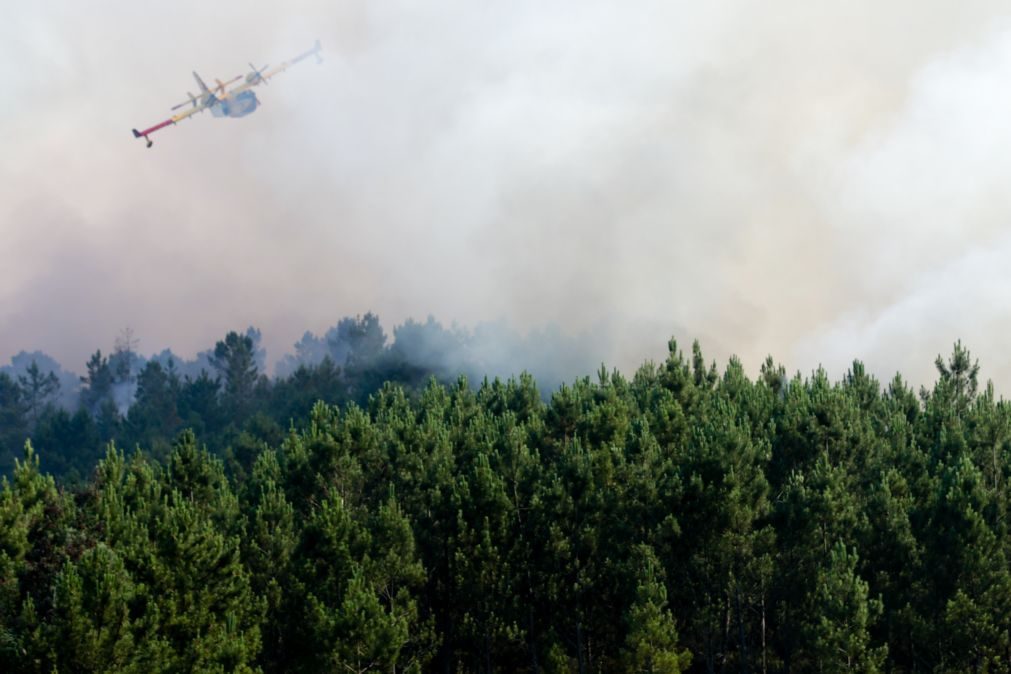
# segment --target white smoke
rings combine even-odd
[[[0,354],[40,348],[67,363],[80,363],[120,325],[191,357],[237,325],[258,325],[270,354],[282,354],[306,329],[319,335],[340,316],[376,311],[389,325],[429,314],[468,328],[504,320],[520,335],[553,323],[566,335],[593,334],[598,360],[628,369],[647,357],[661,357],[671,333],[684,344],[697,337],[710,358],[739,354],[752,372],[769,352],[793,370],[824,364],[836,375],[856,356],[883,378],[900,368],[915,381],[930,380],[932,359],[961,337],[1002,389],[1011,384],[1011,357],[998,349],[1002,268],[973,258],[1001,246],[1010,208],[1001,185],[1009,161],[1007,8],[992,0],[897,2],[716,2],[528,0],[498,5],[446,0],[202,4],[183,0],[165,15],[135,2],[46,0],[18,6],[0,25],[0,147],[0,218],[6,245],[0,248]],[[160,121],[191,86],[189,71],[225,78],[242,73],[247,61],[278,63],[320,38],[327,62],[295,67],[259,92],[263,107],[239,121],[202,118],[159,132],[150,152],[130,137],[129,128]]]

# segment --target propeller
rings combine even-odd
[[[269,80],[263,78],[263,72],[268,68],[269,64],[265,65],[258,69],[251,63],[248,64],[252,71],[246,78],[247,82],[252,84],[261,82],[264,84],[269,85]]]

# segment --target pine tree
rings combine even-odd
[[[98,415],[102,404],[108,400],[112,394],[114,379],[114,375],[107,358],[103,357],[99,349],[91,357],[86,364],[87,375],[81,378],[83,385],[80,398],[82,406],[94,416]]]
[[[28,437],[29,432],[26,406],[21,388],[14,379],[4,372],[0,372],[0,474],[8,474],[13,467],[15,461]]]
[[[934,628],[935,665],[946,671],[985,671],[1003,665],[1011,643],[1011,576],[1002,543],[1006,536],[1003,523],[996,520],[992,497],[985,488],[983,475],[966,454],[953,458],[952,465],[944,467],[930,507],[926,533],[925,565],[931,590],[925,610],[938,617],[929,622]]]
[[[178,411],[178,402],[180,383],[176,377],[167,371],[156,361],[149,361],[141,371],[137,378],[136,397],[128,412],[126,424],[130,437],[134,444],[142,446],[158,457],[167,454],[168,445],[167,440],[173,437],[183,424]]]
[[[330,670],[359,672],[389,670],[399,666],[404,648],[411,642],[417,618],[414,601],[410,596],[410,588],[420,583],[420,579],[412,580],[394,569],[405,564],[408,570],[414,562],[410,557],[410,538],[400,541],[406,548],[378,549],[370,532],[339,496],[334,495],[322,502],[307,522],[294,560],[293,597],[296,603],[296,620],[291,626],[293,669],[308,671]],[[424,658],[406,658],[415,670],[424,662]],[[394,540],[384,536],[386,543]]]
[[[184,436],[170,457],[168,469],[156,469],[140,455],[127,462],[121,454],[112,449],[97,471],[96,511],[100,514],[108,543],[123,560],[124,566],[137,587],[145,587],[144,599],[137,608],[145,637],[135,639],[142,662],[165,662],[169,671],[249,671],[259,652],[263,601],[252,593],[248,572],[241,561],[237,502],[223,474],[221,463],[193,446],[192,437]]]
[[[27,411],[28,420],[33,429],[36,425],[40,416],[58,392],[60,383],[54,372],[50,371],[47,375],[42,373],[36,361],[34,359],[23,375],[18,376],[18,382]]]
[[[24,460],[16,462],[12,480],[3,479],[0,483],[0,634],[0,670],[16,672],[47,671],[52,667],[53,641],[44,620],[53,609],[52,582],[68,558],[69,523],[74,517],[73,502],[58,491],[52,477],[44,475],[39,471],[39,460],[30,443],[25,443]]]
[[[627,632],[622,658],[624,671],[630,674],[678,674],[688,669],[692,659],[690,652],[679,648],[677,631],[673,617],[667,607],[667,593],[660,574],[660,566],[652,550],[647,546],[641,546],[637,549],[635,557],[641,568],[634,601],[626,614]]]
[[[101,543],[86,552],[76,563],[68,563],[55,580],[54,618],[53,627],[57,666],[63,671],[84,672],[142,672],[150,663],[139,662],[135,638],[147,636],[142,633],[135,636],[130,613],[138,598],[138,592],[120,557],[105,544]]]
[[[232,331],[227,334],[224,340],[217,342],[210,362],[224,381],[223,395],[226,406],[235,420],[240,423],[251,411],[255,385],[258,379],[258,369],[255,358],[254,343],[252,337]]]
[[[819,569],[815,588],[809,597],[808,604],[810,612],[806,636],[811,668],[826,674],[855,671],[869,674],[881,671],[887,654],[887,646],[872,647],[869,628],[882,612],[881,600],[868,598],[868,584],[856,573],[857,555],[855,551],[848,551],[843,543],[837,543],[832,550],[828,562]]]

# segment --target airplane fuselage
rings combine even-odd
[[[236,118],[245,116],[255,111],[259,103],[254,91],[248,90],[239,93],[233,96],[226,96],[217,100],[210,108],[214,117],[231,117]]]

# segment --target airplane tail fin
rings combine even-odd
[[[193,75],[200,88],[202,94],[207,95],[211,93],[204,82],[194,70]]]

